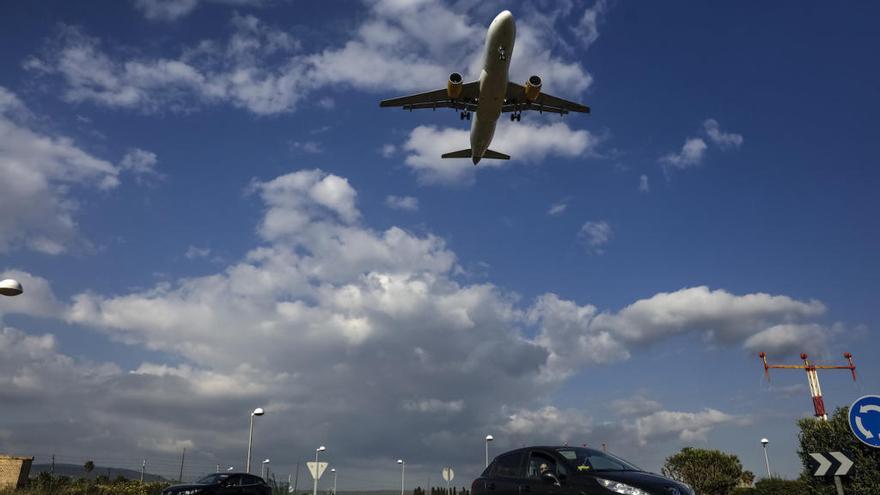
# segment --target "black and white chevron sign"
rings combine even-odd
[[[815,469],[814,476],[846,476],[853,466],[853,462],[840,452],[830,452],[826,453],[809,453],[815,462],[812,464]]]

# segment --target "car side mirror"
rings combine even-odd
[[[549,484],[560,485],[559,478],[551,472],[545,472],[541,474],[541,480],[545,483]]]

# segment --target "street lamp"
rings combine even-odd
[[[334,477],[333,482],[333,490],[331,494],[336,495],[337,487],[337,472],[335,468],[331,468],[331,472],[332,472]]]
[[[264,410],[258,407],[251,413],[250,418],[249,436],[248,445],[246,465],[246,472],[250,473],[253,432],[254,416],[261,416],[264,414]]]
[[[404,495],[405,485],[405,461],[401,459],[397,459],[397,463],[401,465],[402,469],[401,474],[401,495]]]
[[[768,477],[772,477],[769,460],[767,449],[767,446],[769,442],[770,441],[766,438],[762,438],[760,442],[761,442],[762,446],[763,446],[765,459],[768,475]]]
[[[265,481],[266,477],[266,473],[268,469],[268,463],[270,463],[270,458],[269,460],[268,458],[263,461],[262,462],[261,472],[261,476]]]
[[[23,288],[20,282],[16,280],[12,279],[5,279],[0,282],[0,295],[9,296],[14,296],[19,295],[23,293]]]
[[[319,453],[326,450],[326,446],[320,446],[316,449],[315,462],[314,480],[313,491],[313,495],[317,495],[317,487],[318,479],[321,473],[320,467],[318,463],[318,457]]]
[[[490,434],[485,437],[485,466],[488,467],[489,463],[489,455],[488,448],[489,442],[493,441],[494,437]]]

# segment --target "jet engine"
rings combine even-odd
[[[525,84],[524,89],[525,97],[527,101],[531,102],[535,101],[538,97],[540,93],[542,82],[541,78],[536,75],[532,75]]]
[[[461,74],[457,73],[452,73],[449,77],[447,84],[447,92],[449,99],[454,100],[458,99],[461,95],[463,90],[463,80]]]

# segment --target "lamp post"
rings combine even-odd
[[[250,474],[252,444],[253,434],[254,416],[261,416],[264,414],[264,410],[258,407],[251,413],[250,418],[249,436],[247,453],[246,468],[246,472]]]
[[[764,451],[765,460],[767,469],[768,477],[772,477],[769,460],[767,449],[767,444],[768,446],[769,440],[766,438],[762,438],[761,441],[760,441],[763,447]]]
[[[266,474],[268,469],[268,465],[270,462],[270,458],[269,460],[268,458],[263,461],[262,462],[261,472],[261,476],[265,481],[266,479]]]
[[[315,460],[315,465],[313,491],[313,495],[317,495],[317,487],[318,479],[321,473],[319,464],[318,463],[318,457],[319,453],[326,450],[326,446],[320,446],[316,449]]]
[[[404,495],[405,485],[405,461],[401,459],[397,459],[397,463],[401,465],[402,469],[401,474],[401,495]]]
[[[489,463],[489,452],[488,450],[489,446],[489,442],[493,441],[494,437],[490,434],[485,437],[485,466],[488,467]]]
[[[334,477],[333,480],[333,490],[331,494],[336,495],[337,487],[337,472],[335,468],[331,468],[331,472],[332,472]]]
[[[20,282],[14,279],[5,279],[0,282],[0,295],[7,296],[15,296],[19,295],[23,293],[23,288]]]

